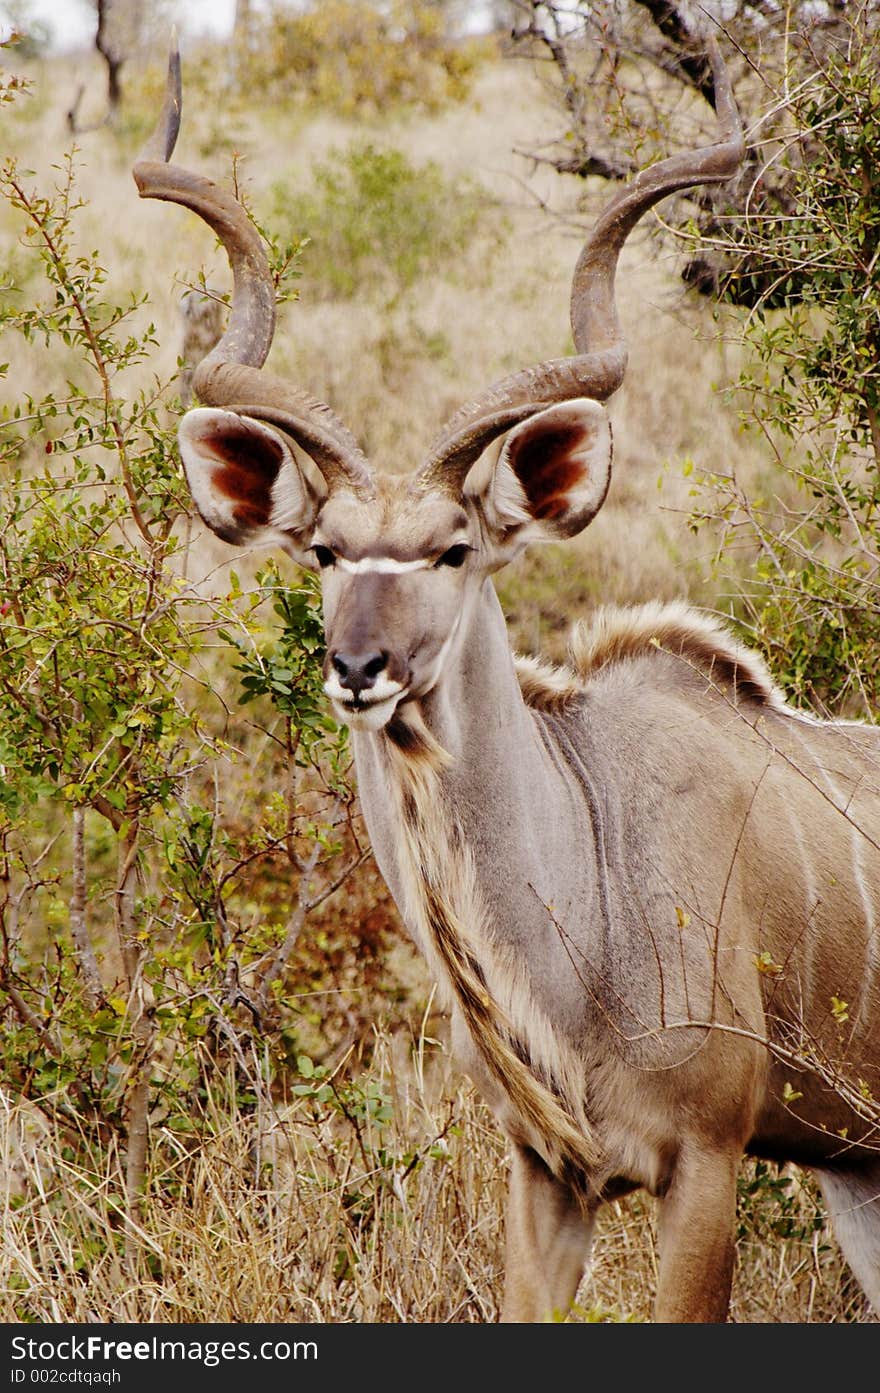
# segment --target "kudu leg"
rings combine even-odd
[[[816,1174],[836,1238],[850,1267],[876,1312],[880,1316],[880,1159],[870,1164],[863,1164],[850,1170],[820,1171]]]
[[[505,1288],[501,1319],[506,1322],[539,1322],[565,1314],[573,1301],[588,1257],[593,1225],[592,1216],[585,1216],[569,1189],[554,1179],[540,1159],[528,1149],[514,1146],[507,1208]]]
[[[736,1184],[740,1152],[712,1150],[695,1145],[682,1147],[671,1186],[660,1204],[659,1235],[660,1265],[654,1316],[656,1322],[722,1322],[727,1318],[733,1270]]]

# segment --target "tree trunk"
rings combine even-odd
[[[70,915],[71,933],[79,966],[83,976],[86,1001],[90,1010],[94,1011],[103,999],[103,989],[96,956],[88,926],[86,914],[87,900],[87,879],[84,826],[85,822],[85,808],[78,807],[73,810],[72,885],[70,904]]]
[[[152,1011],[153,1001],[151,988],[143,977],[142,967],[145,945],[138,939],[135,896],[136,890],[139,826],[136,810],[127,809],[127,819],[118,835],[118,864],[115,913],[116,929],[128,986],[128,1005],[134,1049],[126,1085],[127,1140],[125,1163],[127,1214],[133,1225],[137,1223],[141,1213],[149,1143],[149,1109],[151,1090],[151,1075],[156,1030]],[[138,1247],[134,1238],[134,1228],[130,1226],[126,1234],[126,1261],[130,1271],[135,1272]]]

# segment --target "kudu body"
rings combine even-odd
[[[737,1168],[744,1152],[814,1169],[848,1260],[875,1305],[880,1306],[880,1154],[876,1124],[880,945],[880,736],[868,725],[816,721],[788,709],[757,656],[683,605],[603,612],[576,634],[570,671],[514,659],[490,575],[529,541],[575,535],[592,520],[608,489],[612,443],[602,404],[622,381],[626,358],[613,304],[617,253],[640,216],[669,191],[733,175],[743,144],[723,65],[714,57],[719,143],[644,170],[601,216],[580,257],[571,294],[576,356],[517,372],[459,411],[415,476],[377,475],[331,409],[261,371],[275,325],[272,288],[260,239],[235,201],[206,180],[171,166],[180,94],[173,83],[153,148],[134,171],[142,195],[184,203],[212,225],[229,253],[236,287],[228,330],[196,374],[195,393],[207,405],[184,416],[179,442],[195,504],[210,528],[234,544],[278,544],[303,565],[322,568],[327,647],[326,692],[352,734],[359,791],[376,858],[408,926],[448,995],[456,1055],[490,1104],[512,1146],[504,1318],[535,1321],[570,1306],[585,1264],[594,1214],[603,1200],[643,1186],[660,1200],[659,1320],[721,1320],[729,1308]]]

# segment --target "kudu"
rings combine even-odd
[[[627,358],[613,296],[619,250],[642,215],[670,192],[732,176],[745,147],[725,68],[713,51],[719,142],[644,169],[599,217],[574,271],[571,310],[576,356],[519,370],[455,413],[414,476],[378,474],[330,407],[261,370],[274,333],[274,292],[261,239],[236,200],[206,179],[169,164],[179,121],[179,79],[171,79],[163,119],[134,175],[141,195],[184,204],[214,228],[228,253],[235,286],[226,333],[197,370],[194,389],[203,406],[184,415],[179,444],[195,506],[211,530],[232,544],[274,544],[323,577],[326,695],[351,731],[359,793],[376,858],[407,925],[449,998],[454,1052],[491,1107],[512,1149],[503,1319],[530,1322],[570,1308],[585,1265],[595,1213],[602,1202],[642,1186],[659,1200],[660,1265],[655,1314],[658,1321],[722,1321],[729,1309],[738,1164],[745,1153],[814,1170],[848,1261],[874,1304],[880,1308],[880,1142],[876,1121],[880,936],[880,740],[870,725],[815,720],[788,707],[758,657],[684,604],[603,611],[575,632],[570,669],[514,658],[490,576],[531,541],[567,539],[588,526],[610,485],[611,435],[603,404],[622,383]]]

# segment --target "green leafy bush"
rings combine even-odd
[[[390,302],[414,285],[421,274],[454,264],[477,231],[483,200],[472,182],[451,183],[434,161],[415,167],[402,152],[359,141],[342,150],[336,150],[314,169],[314,191],[296,196],[283,185],[275,185],[273,219],[279,225],[287,224],[296,236],[309,239],[302,258],[310,285],[326,296],[350,297],[365,293]]]
[[[251,29],[246,52],[240,56],[242,77],[250,88],[256,85],[273,96],[300,96],[349,115],[356,111],[385,112],[394,105],[415,106],[435,110],[466,95],[473,73],[490,46],[483,40],[457,40],[448,34],[442,6],[403,0],[381,5],[368,0],[324,0],[295,9],[277,2]]]
[[[754,1242],[766,1238],[780,1238],[809,1245],[815,1234],[822,1232],[825,1222],[824,1211],[812,1181],[798,1178],[763,1160],[743,1163],[737,1182],[737,1240]]]
[[[385,924],[354,939],[343,916],[327,921],[325,906],[369,856],[351,789],[346,734],[320,707],[322,640],[314,583],[288,584],[272,566],[245,589],[234,575],[227,593],[204,597],[186,578],[196,564],[180,522],[190,506],[173,445],[178,410],[168,381],[134,393],[121,376],[149,364],[156,340],[137,297],[114,303],[99,253],[82,251],[75,160],[67,156],[48,195],[9,157],[0,167],[0,195],[20,228],[26,276],[5,282],[0,320],[7,333],[41,345],[65,391],[13,392],[0,405],[0,896],[0,1071],[7,1096],[33,1106],[62,1137],[79,1164],[101,1171],[110,1148],[124,1154],[125,1194],[115,1202],[130,1217],[139,1210],[150,1167],[150,1134],[174,1150],[217,1126],[218,1099],[234,1092],[235,1107],[254,1108],[282,1083],[299,1049],[331,1051],[351,1019],[343,994],[347,974],[354,972],[363,993]],[[270,792],[236,800],[259,760],[269,763]],[[279,250],[275,270],[280,281],[294,270],[287,249]],[[332,992],[333,1007],[316,1008],[318,991]]]
[[[754,584],[747,615],[780,680],[798,701],[821,710],[872,716],[880,707],[880,598],[876,538],[880,469],[880,96],[874,39],[854,14],[845,51],[830,50],[809,80],[789,82],[783,95],[791,134],[778,157],[789,165],[793,214],[763,211],[759,194],[749,217],[734,224],[724,242],[725,253],[740,263],[744,277],[761,258],[780,268],[775,285],[760,296],[742,331],[748,358],[737,389],[745,398],[744,423],[768,440],[782,469],[762,497],[747,496],[735,477],[710,481],[704,496],[706,515],[721,519],[731,554],[754,557]]]

